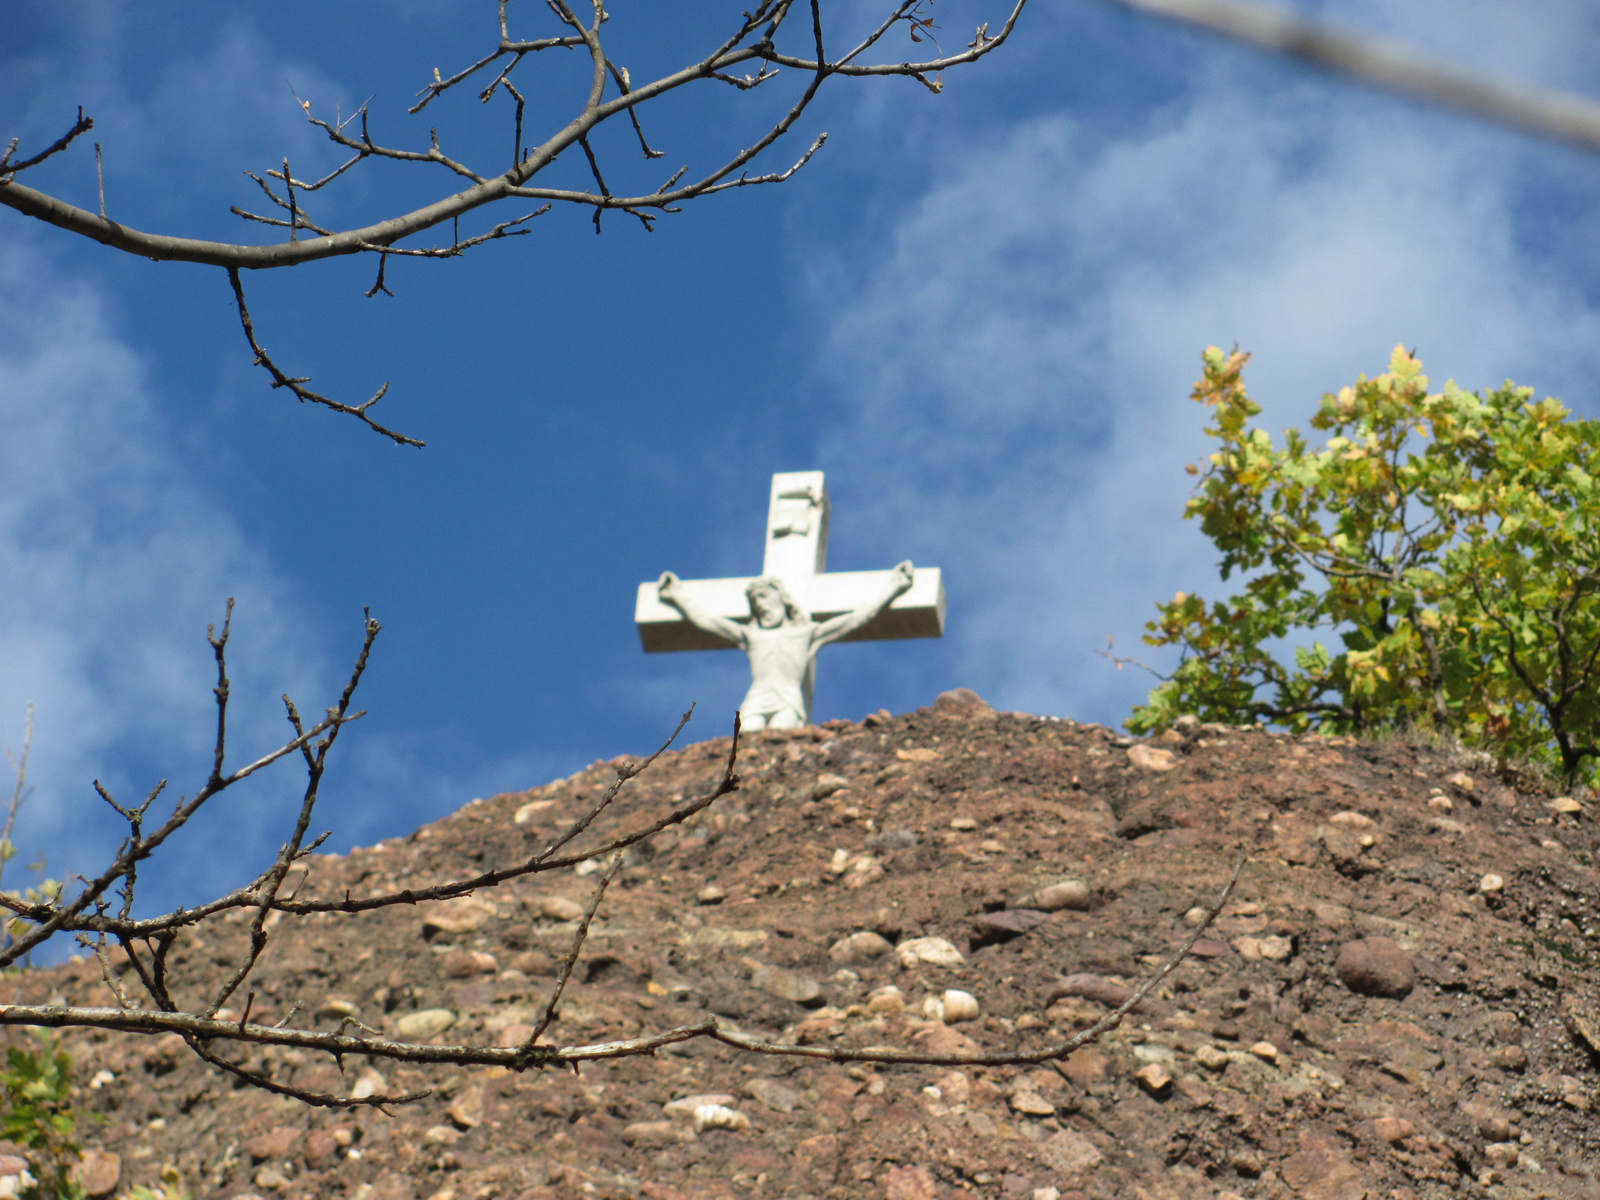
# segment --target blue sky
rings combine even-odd
[[[347,401],[391,380],[384,418],[430,444],[411,451],[271,390],[250,363],[220,271],[121,256],[0,209],[0,746],[19,748],[26,704],[37,703],[32,803],[21,839],[63,869],[89,870],[115,841],[89,781],[131,797],[166,775],[179,793],[198,784],[210,733],[207,625],[237,596],[234,668],[239,759],[279,738],[281,691],[314,712],[330,699],[358,643],[363,604],[386,625],[362,698],[372,715],[351,731],[326,785],[323,819],[336,849],[407,831],[481,794],[526,787],[651,743],[695,700],[694,738],[725,733],[748,676],[737,654],[644,656],[630,621],[634,585],[669,568],[687,577],[754,571],[771,471],[824,468],[834,500],[832,569],[883,568],[904,557],[945,569],[951,613],[943,641],[836,647],[821,662],[818,718],[914,708],[952,686],[971,686],[999,707],[1119,724],[1150,682],[1097,656],[1108,634],[1132,650],[1155,600],[1215,585],[1208,545],[1179,519],[1203,418],[1187,396],[1204,345],[1238,343],[1255,354],[1251,387],[1278,428],[1304,420],[1322,392],[1383,367],[1394,343],[1417,347],[1435,379],[1489,387],[1509,376],[1600,416],[1599,160],[1383,96],[1089,0],[1030,10],[1012,46],[948,77],[941,97],[907,81],[839,82],[771,161],[780,166],[825,128],[829,145],[793,182],[697,202],[650,233],[614,214],[599,238],[579,211],[542,216],[529,236],[447,263],[397,263],[390,298],[365,299],[369,262],[321,263],[247,280],[263,343],[288,366]],[[431,119],[462,152],[504,154],[509,112],[465,98],[424,119],[403,112],[421,82],[479,56],[495,34],[492,3],[61,4],[17,0],[0,53],[0,133],[37,150],[84,108],[98,121],[110,215],[146,229],[255,240],[228,212],[286,154],[300,176],[339,160],[301,120],[288,84],[324,114],[370,96],[378,135],[420,145]],[[1592,92],[1600,4],[1344,0],[1300,8],[1511,80]],[[149,880],[151,900],[192,899],[262,863],[284,831],[295,779],[285,771],[230,797]],[[667,158],[642,167],[619,141],[615,172],[643,189],[683,162],[703,168],[782,99],[712,87],[660,106],[649,132]],[[621,4],[608,28],[636,79],[716,41],[715,7]],[[374,169],[317,212],[341,224],[395,211],[451,186],[440,173]],[[93,207],[93,154],[86,143],[28,180]],[[580,73],[556,60],[529,113],[557,121]],[[1002,7],[977,1],[934,6],[946,46]],[[860,0],[837,7],[847,22],[875,10]]]

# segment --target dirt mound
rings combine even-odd
[[[1242,851],[1250,855],[1236,897],[1193,955],[1120,1031],[1052,1066],[1029,1068],[856,1067],[741,1054],[702,1039],[569,1074],[345,1062],[344,1086],[435,1089],[431,1098],[392,1111],[318,1110],[239,1086],[192,1060],[177,1041],[71,1033],[85,1107],[104,1116],[87,1140],[119,1156],[122,1188],[174,1164],[197,1196],[330,1197],[388,1200],[566,1197],[1005,1197],[1268,1197],[1597,1196],[1600,1006],[1596,1002],[1596,832],[1585,816],[1438,748],[1203,726],[1136,743],[1106,728],[993,711],[968,692],[912,714],[750,738],[741,761],[744,789],[628,862],[597,919],[552,1035],[559,1044],[594,1043],[718,1015],[750,1034],[820,1046],[1043,1046],[1096,1019],[1179,943]],[[344,1016],[425,1040],[514,1044],[533,1025],[594,879],[570,872],[500,887],[469,901],[278,924],[255,986],[254,1013],[332,1028]],[[421,886],[528,855],[616,777],[600,762],[567,780],[474,803],[405,839],[315,861],[302,896]],[[729,747],[725,738],[666,754],[587,837],[612,834],[714,784]],[[215,986],[245,931],[236,923],[174,951],[180,1001]],[[92,962],[20,976],[19,1001],[109,1002]],[[319,1055],[256,1049],[242,1059],[305,1087],[339,1086],[338,1068]]]

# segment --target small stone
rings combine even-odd
[[[623,1142],[630,1146],[645,1148],[656,1148],[694,1142],[698,1139],[694,1130],[686,1125],[673,1121],[653,1121],[635,1123],[625,1126],[620,1135]]]
[[[849,781],[843,777],[833,773],[824,773],[819,775],[812,787],[812,799],[824,799],[837,793],[849,787]]]
[[[451,934],[459,934],[473,932],[481,928],[496,916],[494,907],[469,895],[446,900],[429,902],[419,906],[423,911],[423,932],[425,936],[440,932]]]
[[[717,1104],[704,1104],[695,1109],[693,1115],[693,1129],[698,1133],[713,1129],[741,1130],[750,1128],[749,1118],[744,1114],[725,1105]]]
[[[1509,1142],[1515,1135],[1511,1117],[1506,1111],[1490,1105],[1478,1106],[1469,1107],[1467,1114],[1475,1120],[1480,1135],[1490,1142]]]
[[[448,1009],[437,1008],[416,1011],[405,1015],[396,1022],[396,1031],[401,1038],[408,1041],[421,1042],[429,1041],[446,1031],[455,1023],[456,1015]]]
[[[992,854],[1000,854],[1005,853],[1006,848],[1003,842],[993,839],[987,839],[979,842],[979,850],[985,853]]]
[[[982,1049],[976,1041],[954,1028],[943,1023],[929,1023],[913,1035],[914,1039],[926,1053],[937,1055],[964,1055],[981,1053]]]
[[[944,716],[979,716],[993,712],[992,708],[983,698],[970,688],[959,687],[939,694],[934,703],[935,712]]]
[[[318,1011],[319,1015],[337,1019],[359,1017],[360,1010],[358,1005],[348,998],[333,996],[329,996],[323,1002]]]
[[[916,747],[896,750],[896,758],[900,761],[925,764],[940,761],[943,756],[939,750],[928,747]]]
[[[1583,811],[1583,804],[1569,796],[1553,798],[1547,803],[1547,807],[1558,814],[1569,815],[1580,815]]]
[[[555,799],[531,800],[518,807],[514,813],[513,820],[514,825],[521,827],[529,824],[534,821],[543,813],[556,803]]]
[[[387,1092],[387,1083],[385,1077],[375,1070],[369,1068],[362,1072],[353,1085],[349,1094],[354,1100],[361,1100]]]
[[[1351,810],[1346,810],[1334,814],[1328,818],[1330,824],[1356,830],[1369,830],[1376,827],[1376,821],[1367,815]]]
[[[878,933],[864,930],[853,933],[835,942],[828,952],[831,960],[836,963],[847,964],[862,964],[877,960],[893,950],[893,945]]]
[[[121,1170],[120,1155],[99,1149],[88,1149],[83,1151],[80,1160],[72,1169],[72,1178],[78,1182],[89,1197],[96,1198],[106,1196],[113,1192],[120,1180]]]
[[[1019,1088],[1010,1095],[1008,1102],[1012,1110],[1023,1115],[1045,1117],[1054,1115],[1056,1110],[1054,1105],[1031,1088]]]
[[[545,896],[539,901],[539,911],[541,916],[547,919],[564,922],[580,920],[585,912],[584,906],[573,899],[562,896]]]
[[[254,1187],[269,1191],[277,1191],[289,1186],[289,1180],[275,1169],[268,1167],[264,1167],[257,1171],[253,1178]]]
[[[1506,1071],[1524,1071],[1528,1064],[1528,1057],[1524,1049],[1519,1045],[1497,1046],[1489,1052],[1490,1061],[1496,1067]]]
[[[691,1094],[671,1101],[662,1106],[665,1115],[672,1118],[691,1122],[695,1109],[708,1105],[731,1106],[736,1103],[736,1097],[730,1094],[720,1093]]]
[[[1221,1071],[1227,1066],[1230,1060],[1227,1052],[1211,1044],[1205,1044],[1198,1047],[1194,1052],[1194,1059],[1201,1066],[1212,1071]]]
[[[1060,1200],[1061,1195],[1060,1190],[1052,1186],[1032,1189],[1030,1200]]]
[[[1091,893],[1087,885],[1081,880],[1073,878],[1065,878],[1045,886],[1015,902],[1011,907],[1046,912],[1054,912],[1068,909],[1081,910],[1089,907]]]
[[[440,960],[440,972],[446,979],[462,979],[495,972],[499,969],[499,963],[493,955],[482,951],[466,951],[456,950],[445,954]]]
[[[846,888],[857,889],[868,885],[884,877],[886,869],[877,857],[870,855],[861,855],[850,862],[848,870],[844,874],[843,882]]]
[[[698,904],[707,906],[720,904],[726,899],[727,893],[720,887],[715,884],[708,884],[697,893],[696,900]]]
[[[869,1013],[885,1015],[899,1015],[905,1011],[905,1003],[901,989],[891,985],[876,989],[869,994],[866,1006]]]
[[[247,1140],[243,1147],[254,1163],[270,1159],[280,1159],[289,1155],[299,1135],[299,1131],[288,1127],[276,1127]]]
[[[340,1146],[335,1131],[327,1129],[316,1129],[307,1133],[303,1148],[303,1158],[308,1169],[315,1171],[324,1169],[338,1162]]]
[[[976,1019],[981,1011],[977,999],[966,991],[951,989],[946,991],[934,1002],[937,1007],[935,1012],[928,1015],[947,1024],[953,1024]]]
[[[925,1168],[913,1165],[902,1165],[889,1170],[883,1177],[885,1200],[938,1200],[941,1191],[933,1177]]]
[[[1415,969],[1410,956],[1393,940],[1380,937],[1352,940],[1340,950],[1335,966],[1336,974],[1349,990],[1359,995],[1398,998],[1408,995],[1415,984]]]
[[[1263,1061],[1275,1063],[1279,1056],[1279,1049],[1273,1042],[1263,1040],[1255,1043],[1250,1048],[1250,1052]]]
[[[1231,944],[1241,957],[1250,961],[1257,961],[1262,958],[1261,949],[1261,939],[1257,937],[1246,935],[1234,939]]]
[[[1262,959],[1269,961],[1286,961],[1294,955],[1294,944],[1291,938],[1280,936],[1268,936],[1260,939],[1259,950]]]
[[[1392,1145],[1403,1141],[1415,1132],[1413,1124],[1405,1119],[1390,1117],[1380,1117],[1373,1120],[1374,1133],[1383,1141]]]
[[[455,1124],[463,1129],[475,1128],[483,1122],[486,1101],[484,1089],[480,1084],[463,1088],[454,1098],[445,1112]]]
[[[1091,1171],[1103,1161],[1103,1155],[1088,1138],[1075,1130],[1063,1129],[1052,1136],[1038,1147],[1039,1158],[1047,1165],[1063,1175],[1076,1175]]]
[[[464,1136],[462,1131],[452,1126],[443,1124],[430,1127],[423,1134],[423,1142],[428,1145],[449,1147],[458,1143]]]
[[[1209,910],[1200,906],[1195,906],[1184,913],[1183,920],[1191,928],[1199,927],[1205,923]]]
[[[1493,893],[1503,890],[1505,883],[1504,879],[1500,874],[1488,873],[1481,877],[1478,885],[1480,892]]]
[[[969,832],[978,829],[978,823],[974,818],[961,816],[950,819],[949,826],[952,830],[960,832]]]
[[[836,876],[841,875],[848,869],[853,857],[850,851],[843,848],[839,848],[834,851],[827,869],[829,873]]]
[[[1140,769],[1157,772],[1166,772],[1175,769],[1179,764],[1179,756],[1170,750],[1140,743],[1129,747],[1126,753],[1131,764]]]
[[[951,942],[941,937],[932,936],[909,939],[896,946],[896,954],[902,965],[909,968],[922,962],[938,966],[953,967],[963,965],[966,959]]]
[[[755,1099],[771,1111],[784,1114],[792,1113],[802,1106],[803,1098],[799,1093],[778,1080],[759,1077],[748,1081],[742,1086],[745,1094]]]
[[[774,996],[795,1003],[804,1005],[813,1003],[821,997],[822,989],[820,983],[812,977],[771,966],[762,966],[754,972],[751,981],[753,986]]]
[[[1451,798],[1442,794],[1437,794],[1429,797],[1427,803],[1430,809],[1443,813],[1453,812],[1454,804]]]
[[[987,946],[1005,943],[1025,934],[1047,920],[1046,913],[1026,908],[1015,908],[977,915],[973,921],[970,942],[973,950]]]
[[[1500,1142],[1488,1144],[1485,1148],[1485,1160],[1491,1168],[1498,1170],[1506,1170],[1516,1167],[1520,1159],[1520,1147],[1514,1142]]]
[[[1470,793],[1475,791],[1476,784],[1474,778],[1464,772],[1458,772],[1445,777],[1444,782],[1461,790]]]
[[[1159,1097],[1169,1093],[1173,1078],[1170,1070],[1162,1063],[1156,1062],[1147,1064],[1134,1074],[1140,1086],[1151,1096]]]

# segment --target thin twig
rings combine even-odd
[[[383,426],[369,415],[369,410],[386,394],[389,385],[386,381],[368,400],[358,405],[347,405],[304,387],[311,377],[289,377],[266,352],[257,339],[246,301],[238,269],[230,266],[228,273],[243,331],[255,356],[255,362],[269,372],[275,388],[288,388],[300,401],[319,404],[338,412],[354,416],[373,429],[399,444],[422,447],[427,443]]]

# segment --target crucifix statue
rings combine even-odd
[[[827,573],[825,569],[829,520],[829,500],[822,472],[792,472],[773,475],[762,576],[703,580],[681,580],[669,572],[637,589],[636,619],[646,651],[743,648],[751,661],[752,683],[739,712],[745,728],[797,728],[810,722],[817,656],[822,646],[839,641],[942,636],[945,600],[939,568],[916,569],[907,561],[888,571]]]

